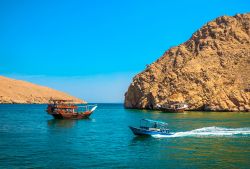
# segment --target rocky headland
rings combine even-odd
[[[84,103],[86,102],[78,98],[74,97],[62,92],[46,87],[37,85],[27,82],[19,80],[16,80],[0,76],[0,104],[8,104],[6,103],[15,104],[44,104],[48,103],[51,98],[54,99],[60,99],[73,100],[74,103]]]
[[[134,77],[125,95],[125,102],[124,104],[126,108],[151,109],[155,109],[157,104],[161,105],[173,101],[186,102],[189,106],[189,110],[227,111],[250,111],[250,13],[245,14],[238,14],[234,16],[223,16],[205,24],[202,28],[195,32],[189,40],[178,46],[169,49],[156,61],[148,66],[145,70]]]

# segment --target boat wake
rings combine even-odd
[[[181,137],[201,137],[218,136],[242,136],[249,135],[250,137],[250,127],[244,128],[225,128],[213,126],[214,127],[206,127],[193,130],[189,131],[181,132],[170,133],[173,135],[162,135],[158,134],[156,135],[152,135],[152,137],[159,138],[164,138]]]

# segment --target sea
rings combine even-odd
[[[77,120],[56,120],[45,112],[46,105],[30,105],[6,104],[0,106],[0,169],[39,168],[64,169],[65,168],[73,169],[84,168],[124,168],[161,169],[165,168],[188,169],[222,168],[246,169],[250,169],[250,112],[196,112],[174,113],[165,113],[157,111],[153,111],[124,109],[123,104],[98,104],[98,107],[89,119]],[[169,136],[156,135],[147,137],[140,137],[134,135],[127,126],[139,126],[140,122],[143,118],[158,120],[167,122],[173,135]]]

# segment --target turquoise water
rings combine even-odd
[[[0,105],[0,168],[110,168],[198,168],[249,168],[250,164],[250,113],[196,112],[189,112],[182,114],[170,114],[150,111],[128,110],[124,109],[122,104],[99,104],[99,106],[90,119],[84,120],[55,120],[45,112],[46,105]],[[141,118],[159,119],[168,122],[170,128],[174,135],[169,137],[165,137],[159,135],[151,137],[135,137],[129,129],[128,125],[138,126]]]

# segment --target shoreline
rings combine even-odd
[[[236,111],[222,110],[201,110],[194,109],[190,110],[186,110],[183,112],[237,112],[242,113],[240,112],[246,113],[250,113],[250,111]],[[147,109],[133,108],[128,108],[124,107],[124,109],[131,110],[139,110],[154,111],[158,111],[164,113],[173,113],[182,114],[184,113],[172,112],[165,112],[160,110],[154,109]]]
[[[246,113],[250,113],[250,111],[237,111],[221,110],[205,110],[192,109],[188,110],[185,110],[185,112],[226,112],[230,113],[231,112]],[[129,110],[133,110],[150,111],[158,111],[164,113],[173,113],[182,114],[184,113],[172,112],[165,112],[160,110],[154,109],[137,108],[127,108],[124,106],[123,105],[124,109]],[[0,103],[0,105],[45,105],[49,104],[49,102],[46,102],[42,103]],[[121,104],[121,105],[124,103],[95,103],[98,104],[119,104],[117,105]],[[74,103],[77,104],[92,104],[87,102],[85,103]]]

